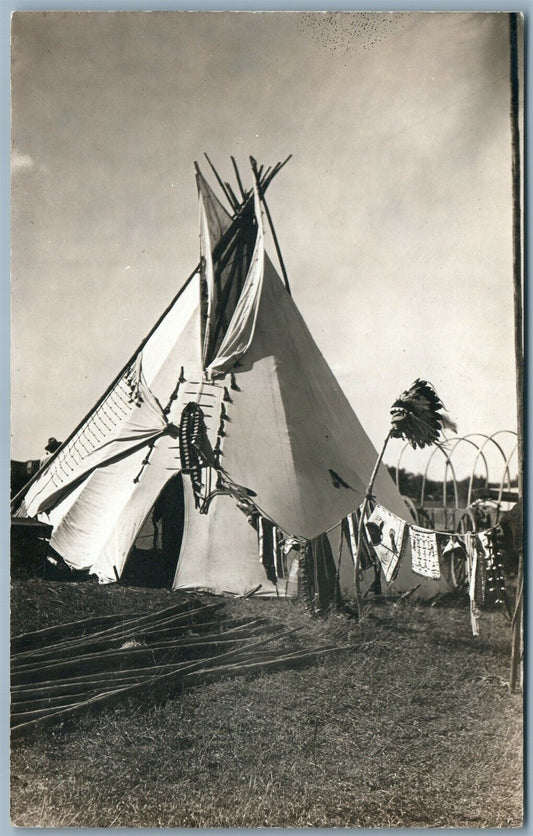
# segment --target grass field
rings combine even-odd
[[[424,607],[404,601],[368,604],[359,623],[341,613],[313,620],[300,602],[226,599],[219,616],[268,616],[271,621],[301,630],[285,640],[293,647],[310,648],[325,643],[349,644],[348,649],[296,668],[219,678],[165,697],[139,697],[13,743],[11,762],[11,818],[14,825],[30,827],[401,827],[516,827],[522,824],[522,696],[509,694],[510,628],[500,610],[483,612],[480,637],[472,638],[466,599]],[[25,578],[12,581],[12,630],[15,634],[94,615],[155,611],[178,601],[177,592]]]

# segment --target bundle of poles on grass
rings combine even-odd
[[[187,601],[148,615],[113,615],[87,619],[16,636],[12,640],[11,669],[11,739],[21,738],[39,727],[54,725],[99,708],[117,703],[127,697],[139,695],[166,697],[176,693],[181,689],[218,676],[236,676],[263,669],[296,666],[324,654],[345,648],[331,645],[304,650],[265,647],[275,642],[283,644],[286,638],[296,632],[262,618],[249,619],[215,618],[223,602],[209,604]]]

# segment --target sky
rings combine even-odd
[[[12,350],[11,457],[17,459],[39,458],[49,436],[64,439],[107,387],[198,262],[198,212],[193,164],[207,153],[226,179],[232,179],[231,154],[237,159],[243,177],[250,184],[249,155],[268,165],[293,155],[266,194],[296,303],[374,444],[379,447],[388,430],[391,402],[419,376],[432,382],[462,434],[516,430],[516,408],[512,276],[508,15],[495,13],[18,12],[12,24],[12,239],[11,282]],[[398,441],[385,459],[394,464],[402,447]],[[421,466],[406,456],[404,463],[417,470]]]

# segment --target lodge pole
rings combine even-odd
[[[521,228],[522,224],[522,180],[521,175],[519,75],[518,34],[518,13],[512,11],[509,16],[510,72],[510,107],[512,166],[512,229],[513,263],[514,329],[515,349],[518,446],[518,490],[519,502],[523,502],[524,496],[524,356],[523,331],[523,297],[524,293],[522,269],[523,261]],[[510,690],[515,691],[521,678],[523,647],[523,595],[524,583],[523,536],[521,542],[518,567],[516,600],[513,624],[510,682]]]
[[[288,277],[278,240],[269,209],[264,196],[264,192],[260,180],[260,175],[257,170],[257,165],[254,158],[250,157],[251,164],[258,190],[267,218],[278,258],[287,292],[291,295],[291,292]]]
[[[232,200],[227,190],[226,185],[222,180],[214,166],[208,155],[204,151],[204,155],[218,183],[232,210],[235,211]]]
[[[247,195],[243,186],[240,175],[235,158],[231,155],[231,160],[234,170],[237,182],[241,193],[242,199],[244,202],[247,198]]]
[[[364,520],[367,512],[369,501],[372,495],[373,486],[388,443],[392,435],[390,430],[386,437],[381,451],[375,464],[364,498],[358,523],[357,546],[354,562],[354,575],[358,618],[361,618],[361,597],[359,577],[359,569],[362,551],[362,539],[364,535]]]

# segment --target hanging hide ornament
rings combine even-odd
[[[464,545],[457,536],[451,535],[443,546],[442,549],[442,554],[444,557],[449,556],[449,557],[454,556],[466,559],[466,550]]]
[[[383,533],[384,523],[383,519],[379,524],[370,520],[370,521],[366,523],[366,527],[371,541],[373,545],[377,545],[381,543],[383,538]]]
[[[207,434],[203,412],[197,403],[189,402],[182,411],[179,429],[180,459],[182,472],[190,476],[194,494],[196,507],[200,506],[202,487],[202,467],[213,463],[208,460],[208,447]]]
[[[370,541],[380,563],[386,582],[391,583],[396,577],[403,554],[407,536],[407,523],[377,503],[371,516],[365,525]],[[362,531],[360,536],[364,536]]]
[[[506,605],[506,588],[503,564],[502,533],[501,528],[497,527],[479,533],[478,538],[481,547],[485,572],[485,580],[486,592],[489,602]]]
[[[224,495],[230,496],[234,499],[237,506],[247,517],[249,522],[253,522],[252,518],[254,519],[259,516],[259,512],[252,499],[257,495],[254,491],[250,489],[233,482],[226,474],[218,470],[215,490],[211,491],[203,500],[200,507],[200,513],[204,514],[208,513],[211,502],[215,496]],[[216,453],[216,447],[214,452]]]

